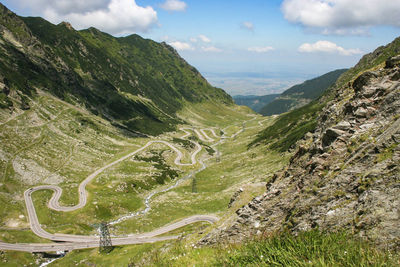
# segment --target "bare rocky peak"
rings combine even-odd
[[[68,22],[62,21],[64,22],[59,23],[64,26],[68,29],[73,31],[74,30],[75,30],[69,22]]]

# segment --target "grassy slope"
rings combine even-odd
[[[266,181],[270,178],[263,175],[263,171],[268,169],[271,173],[279,169],[287,162],[287,158],[277,153],[271,153],[269,157],[265,160],[263,148],[259,148],[251,150],[247,150],[247,144],[254,136],[257,131],[260,127],[256,121],[252,121],[248,127],[254,127],[247,130],[241,134],[234,140],[229,140],[217,147],[221,152],[221,162],[216,162],[215,157],[205,161],[208,168],[196,175],[197,189],[196,193],[192,193],[192,180],[188,180],[175,189],[158,195],[154,198],[152,210],[145,216],[143,216],[123,222],[114,229],[115,232],[147,231],[166,224],[174,220],[191,215],[212,213],[224,216],[235,211],[227,208],[230,198],[238,188],[245,185],[248,191],[247,200],[264,191],[263,185],[257,183]],[[247,159],[246,165],[243,162],[243,158]],[[204,151],[204,157],[209,157]]]
[[[274,171],[282,167],[286,161],[282,161],[282,156],[273,152],[266,162],[262,148],[251,151],[247,151],[247,144],[261,127],[255,120],[249,127],[253,127],[236,140],[228,142],[220,147],[223,159],[219,164],[212,160],[207,161],[208,168],[196,176],[197,186],[197,193],[192,195],[192,181],[188,180],[177,188],[167,193],[160,194],[154,197],[152,210],[145,216],[129,220],[116,226],[113,231],[119,234],[148,231],[184,217],[196,214],[219,213],[223,214],[226,210],[227,204],[234,191],[245,181],[266,181],[261,172],[267,167]],[[121,215],[143,208],[142,200],[151,190],[162,185],[158,184],[153,176],[158,172],[154,170],[154,162],[142,162],[134,158],[119,164],[100,175],[88,188],[90,193],[89,204],[81,210],[70,213],[65,213],[39,208],[38,213],[41,223],[46,226],[48,231],[81,234],[95,233],[91,224],[105,220],[116,219]],[[198,169],[200,165],[189,167],[177,167],[172,163],[176,155],[163,145],[154,145],[150,150],[140,154],[140,157],[150,157],[161,151],[167,165],[178,171],[180,177],[194,169]],[[35,203],[37,207],[44,207],[52,193],[43,191],[34,194]],[[76,186],[67,191],[64,201],[76,202]],[[231,118],[238,121],[237,125],[242,125],[242,120],[237,119],[241,114],[245,120],[249,118],[242,113],[236,113]],[[181,135],[181,131],[161,137],[164,141]],[[242,127],[230,127],[225,130],[228,134],[232,134]],[[233,114],[232,110],[227,109],[223,122],[229,121],[228,114]],[[249,163],[243,166],[242,157],[249,158]],[[204,109],[200,103],[198,107],[192,107],[192,110]],[[203,157],[209,157],[208,153],[203,149]],[[262,192],[255,188],[253,196]],[[217,117],[214,122],[218,124],[219,118]],[[206,116],[210,113],[198,114]],[[214,197],[218,191],[218,198]],[[208,123],[213,124],[209,118]]]
[[[276,114],[280,114],[286,112],[295,108],[298,108],[317,98],[323,94],[329,87],[333,85],[340,75],[344,73],[347,69],[340,69],[325,74],[316,78],[309,80],[305,81],[304,83],[293,86],[285,91],[278,97],[276,99],[260,109],[260,113],[267,116]]]
[[[154,135],[163,132],[173,130],[175,125],[182,122],[174,114],[181,109],[185,103],[197,103],[211,99],[221,103],[232,104],[232,99],[223,90],[213,87],[202,77],[200,73],[181,58],[174,49],[166,44],[144,39],[137,35],[133,35],[121,38],[116,38],[92,28],[78,32],[64,24],[54,25],[41,18],[28,17],[24,18],[17,16],[0,5],[0,26],[8,33],[0,37],[0,82],[6,84],[10,92],[0,92],[0,108],[19,106],[17,102],[11,101],[16,93],[21,100],[20,106],[26,106],[27,97],[36,98],[36,88],[43,89],[68,102],[83,105],[91,112],[115,123],[121,124],[128,129]]]
[[[130,138],[123,132],[111,126],[108,122],[45,93],[41,93],[37,101],[33,101],[31,109],[21,112],[19,116],[0,125],[2,138],[9,140],[1,149],[8,160],[0,160],[2,168],[1,202],[12,205],[1,205],[1,213],[2,223],[13,221],[25,228],[27,224],[22,192],[33,184],[46,184],[53,179],[48,180],[54,173],[61,179],[56,182],[65,190],[61,200],[64,204],[72,205],[77,203],[77,185],[89,174],[99,167],[137,149],[150,139]],[[95,230],[89,225],[104,219],[116,218],[117,216],[142,207],[142,198],[151,190],[160,185],[150,173],[157,174],[160,170],[154,170],[154,163],[139,161],[132,159],[118,165],[99,176],[88,188],[90,194],[89,205],[82,210],[66,214],[53,211],[43,208],[51,193],[43,191],[34,194],[34,198],[38,205],[39,218],[49,231],[61,231],[67,233],[89,233]],[[221,125],[221,129],[231,124],[242,125],[242,121],[248,120],[248,110],[235,106],[225,106],[212,102],[189,106],[179,115],[187,119],[192,116],[197,119],[198,127],[204,127]],[[173,161],[176,155],[163,145],[156,145],[150,149],[155,153],[162,152],[167,165],[175,168]],[[184,134],[179,131],[160,136],[160,139],[172,140]],[[181,175],[199,166],[178,168]],[[230,135],[241,127],[229,127],[226,131]],[[188,149],[184,160],[188,161],[192,150]],[[151,152],[147,151],[140,156],[151,156]],[[253,137],[257,129],[254,128],[249,140]],[[194,209],[183,215],[196,213]],[[215,208],[226,207],[224,203]],[[199,179],[199,188],[204,187]],[[45,170],[43,175],[39,174],[40,170]],[[8,239],[18,241],[18,237]],[[128,187],[135,184],[136,188]],[[224,197],[226,202],[229,194]],[[203,154],[209,154],[204,149]],[[187,150],[181,145],[182,150]],[[245,145],[240,148],[245,150]],[[20,215],[25,215],[21,220]]]
[[[277,97],[280,95],[278,94],[270,94],[272,95],[256,96],[244,96],[240,95],[234,96],[233,97],[234,100],[237,105],[244,105],[249,107],[256,112],[260,112],[261,109],[265,106],[271,102]]]
[[[346,69],[339,69],[327,73],[316,78],[308,80],[303,83],[299,85],[294,86],[282,93],[282,96],[295,95],[300,95],[305,98],[313,99],[317,98],[326,91],[326,89],[333,85],[340,76],[342,74],[348,70]]]
[[[1,222],[6,225],[13,221],[22,228],[27,226],[26,213],[22,197],[23,191],[35,184],[47,184],[52,182],[59,183],[65,191],[62,197],[62,201],[67,204],[73,204],[77,202],[77,185],[89,174],[100,166],[136,149],[144,143],[141,139],[129,137],[123,132],[112,126],[108,122],[70,105],[44,93],[30,110],[24,112],[14,119],[0,125],[0,135],[3,140],[8,140],[2,147],[1,152],[4,157],[0,162],[2,169],[1,175],[0,198],[1,205],[0,212]],[[48,197],[49,193],[42,197]],[[24,218],[19,217],[24,214]]]
[[[80,182],[96,169],[133,151],[147,143],[151,139],[130,137],[106,121],[57,99],[43,92],[37,102],[33,102],[32,109],[22,112],[19,116],[0,125],[0,136],[7,141],[1,149],[7,160],[0,161],[3,170],[1,174],[0,199],[1,203],[12,203],[8,205],[0,205],[1,223],[8,224],[15,221],[22,228],[27,226],[26,214],[22,197],[23,191],[35,184],[46,184],[53,181],[65,189],[61,201],[67,205],[77,204],[77,187]],[[199,166],[178,168],[172,163],[176,155],[163,145],[155,145],[139,156],[151,156],[150,150],[156,153],[164,151],[165,164],[160,165],[161,169],[154,169],[155,163],[140,161],[134,159],[128,160],[108,170],[102,174],[88,186],[90,204],[81,210],[69,213],[56,212],[43,207],[51,195],[51,192],[38,192],[33,195],[37,203],[39,218],[49,231],[72,233],[93,233],[94,229],[90,224],[114,218],[142,207],[142,199],[151,190],[161,185],[156,175],[168,174],[165,178],[169,181],[169,168],[176,169],[180,176]],[[205,122],[216,125],[222,122],[224,127],[227,123],[247,119],[246,112],[234,106],[224,106],[211,103],[197,104],[190,107],[192,113],[199,112],[197,116],[206,118]],[[159,138],[173,142],[173,137],[180,137],[184,133],[175,131]],[[184,161],[189,162],[190,150],[185,153]],[[219,112],[223,117],[216,117],[212,120],[214,112]],[[54,174],[59,178],[54,180]],[[26,216],[21,220],[20,215]],[[187,150],[182,146],[182,151]],[[60,226],[57,222],[63,222]]]
[[[247,145],[264,124],[270,123],[270,119],[259,117],[253,118],[246,115],[240,107],[236,110],[226,109],[223,116],[212,117],[208,112],[199,112],[205,108],[201,103],[190,108],[191,114],[196,114],[201,118],[207,117],[208,123],[214,126],[221,124],[228,136],[241,129],[243,120],[251,120],[246,125],[246,130],[234,139],[230,139],[217,147],[221,152],[221,161],[217,163],[214,157],[206,161],[207,169],[196,175],[197,187],[197,193],[192,193],[192,181],[188,180],[175,189],[168,192],[157,195],[153,201],[152,209],[147,215],[128,220],[111,228],[113,233],[118,234],[147,231],[153,229],[184,217],[196,214],[206,214],[213,213],[223,217],[229,217],[237,209],[264,191],[264,184],[270,177],[264,175],[266,169],[270,174],[281,168],[288,161],[288,156],[273,152],[266,160],[265,156],[265,148],[261,147],[254,149],[248,150]],[[154,246],[128,246],[119,248],[112,252],[113,257],[106,256],[105,258],[99,255],[97,249],[78,251],[68,254],[66,258],[55,261],[56,265],[66,265],[85,259],[90,262],[105,266],[109,259],[114,259],[112,266],[120,266],[127,263],[131,259],[140,259],[149,255],[158,253],[155,248],[159,248],[163,244],[158,244]],[[109,172],[116,174],[117,178],[106,175],[100,177],[97,182],[104,186],[96,189],[98,200],[111,193],[107,181],[118,181],[118,173],[125,170],[124,163]],[[47,215],[54,216],[54,221],[46,220],[57,225],[62,219],[63,223],[59,226],[58,230],[66,229],[72,223],[66,218],[52,213]],[[241,187],[245,189],[232,207],[228,208],[229,201],[234,192]],[[209,229],[203,224],[191,226],[188,230],[181,229],[176,232],[189,231],[203,231],[203,236]],[[169,162],[168,158],[174,158],[175,154],[169,154],[165,147],[160,147],[153,150],[161,150],[166,157],[166,162]],[[181,132],[165,134],[161,139],[166,139],[181,136]],[[77,225],[80,219],[78,213],[74,218]],[[40,215],[40,221],[46,221],[45,215]],[[208,158],[209,154],[203,151],[202,157]],[[121,197],[120,201],[124,198],[129,197],[122,192]],[[248,159],[247,165],[243,163],[243,157]],[[50,223],[47,229],[56,229]],[[151,152],[146,152],[143,156],[149,156]],[[79,212],[89,212],[86,208]],[[113,207],[121,206],[115,203]],[[99,212],[92,215],[99,216]],[[230,120],[234,124],[228,124]],[[146,194],[138,194],[142,197]],[[34,199],[39,200],[37,195]],[[221,109],[221,106],[215,108]],[[167,246],[171,246],[170,242]]]
[[[290,112],[282,114],[276,119],[274,123],[258,134],[257,138],[253,140],[249,145],[252,146],[261,142],[262,143],[268,144],[271,149],[282,152],[286,151],[291,147],[308,132],[312,131],[316,128],[318,113],[321,110],[322,106],[316,102],[314,102]]]
[[[131,264],[135,266],[272,266],[377,266],[397,266],[400,259],[399,254],[391,251],[378,250],[364,241],[357,239],[346,233],[334,233],[326,234],[315,230],[308,232],[304,232],[295,237],[284,233],[273,235],[256,237],[243,244],[221,245],[214,247],[207,247],[197,248],[181,242],[162,243],[117,247],[109,254],[101,254],[95,249],[76,251],[70,253],[65,257],[54,262],[51,266],[74,266],[80,264],[102,266],[127,266]],[[28,253],[8,252],[0,257],[9,261],[8,266],[20,266],[17,264],[29,264],[34,258]]]
[[[350,235],[345,233],[337,233],[325,234],[315,230],[308,232],[303,232],[297,236],[293,236],[283,233],[274,235],[255,237],[254,239],[242,244],[224,245],[220,245],[216,247],[190,248],[179,244],[166,251],[151,255],[144,264],[138,266],[256,266],[397,266],[399,259],[399,255],[388,251],[383,251],[377,250],[366,242],[354,238]]]
[[[218,147],[222,151],[221,162],[217,162],[213,159],[207,160],[208,168],[196,176],[197,186],[197,193],[192,193],[192,181],[188,181],[170,192],[157,195],[154,199],[152,210],[148,215],[121,223],[112,229],[113,233],[118,234],[147,231],[181,218],[195,214],[215,213],[225,217],[233,213],[237,208],[263,192],[264,186],[258,182],[264,182],[270,178],[263,175],[266,168],[272,173],[284,165],[289,157],[273,152],[266,161],[264,147],[248,150],[247,145],[262,127],[260,124],[271,123],[260,116],[246,124],[247,129],[234,139],[230,139]],[[44,95],[41,100],[50,106],[40,105],[40,109],[44,109],[49,112],[51,107],[69,116],[50,116],[54,119],[46,125],[47,135],[51,134],[51,147],[59,147],[59,152],[43,148],[41,156],[54,159],[46,163],[48,168],[59,168],[58,173],[70,178],[59,185],[66,191],[62,199],[64,203],[76,204],[76,192],[79,181],[95,168],[122,156],[146,143],[146,139],[130,139],[111,131],[105,120],[99,120],[91,114],[83,114],[75,110],[63,109],[64,103],[50,96]],[[103,220],[116,219],[119,215],[142,208],[142,199],[151,190],[160,186],[148,176],[149,168],[154,172],[154,163],[139,161],[133,158],[110,169],[89,185],[90,198],[87,206],[78,211],[70,213],[61,213],[50,210],[45,206],[52,193],[46,191],[36,192],[33,196],[41,224],[50,232],[57,232],[83,234],[95,233],[92,224]],[[211,102],[206,104],[196,104],[182,111],[180,115],[194,117],[199,128],[210,126],[216,127],[216,133],[220,134],[217,128],[222,129],[230,136],[242,128],[243,121],[251,120],[253,116],[249,117],[248,109],[241,107],[216,105]],[[173,164],[174,154],[165,146],[157,145],[139,156],[150,157],[161,151],[167,165],[176,168]],[[137,246],[128,246],[114,251],[114,259],[119,258],[118,264],[125,263],[136,255],[133,251],[137,250]],[[17,220],[24,223],[18,216],[25,213],[23,203],[19,199],[18,206],[11,212],[5,204],[2,218]],[[83,142],[79,148],[70,153],[71,160],[65,163],[59,161],[67,156],[61,151],[70,145],[62,143],[71,138],[71,144],[78,136]],[[66,258],[66,262],[88,257],[100,260],[96,250],[86,250],[81,252],[75,252]],[[7,239],[0,238],[5,241],[20,242],[30,237],[29,232],[7,231]],[[230,198],[239,187],[245,188],[245,192],[241,195],[239,200],[231,209],[226,208]],[[74,154],[83,152],[88,155],[85,171],[79,171],[79,166]],[[28,148],[24,153],[31,155],[30,151],[41,150],[44,141],[49,145],[50,139],[46,139]],[[16,122],[24,124],[21,119],[36,111],[34,107],[16,120],[3,125],[4,130]],[[183,132],[172,132],[161,136],[160,139],[169,140],[182,136]],[[133,182],[142,182],[141,189],[128,187],[119,192],[117,188]],[[178,168],[181,176],[193,169],[199,168],[195,166]],[[205,228],[203,223],[192,227],[189,231]],[[86,122],[85,129],[80,128],[76,120]],[[14,195],[21,195],[26,186],[16,191]],[[151,246],[144,245],[142,250],[147,253]],[[203,150],[202,157],[210,157],[207,151]],[[6,186],[17,182],[9,178]],[[104,156],[95,159],[92,155],[100,155],[107,152]],[[243,157],[248,158],[248,164],[243,164]],[[6,256],[9,260],[12,254],[7,252]],[[40,239],[31,239],[32,242],[40,242]],[[100,147],[95,146],[95,142],[102,143]],[[113,138],[114,142],[109,143],[108,138]],[[78,166],[77,170],[72,171],[74,166]],[[70,117],[70,111],[76,115]],[[40,132],[41,126],[34,132]],[[127,258],[127,250],[131,256]],[[121,146],[113,143],[120,142]],[[126,147],[122,143],[131,145]],[[56,154],[60,154],[58,161]],[[73,176],[79,174],[78,178]]]

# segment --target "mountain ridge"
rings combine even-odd
[[[233,96],[234,102],[238,105],[244,105],[249,107],[256,112],[260,112],[261,109],[268,104],[277,98],[280,94],[272,94],[270,95],[259,96],[251,95],[245,95],[247,96],[239,95]]]
[[[260,109],[259,113],[266,116],[280,114],[303,106],[318,98],[320,96],[331,86],[335,83],[335,81],[348,69],[338,69],[312,79],[307,80],[300,84],[295,85],[286,90],[279,96],[269,103]]]
[[[1,56],[2,80],[9,82],[8,88],[30,96],[35,95],[35,87],[44,88],[58,97],[72,103],[76,102],[85,105],[87,109],[131,130],[151,134],[156,134],[173,129],[173,125],[182,122],[175,114],[187,103],[193,103],[210,100],[228,105],[232,104],[232,99],[223,90],[211,86],[199,72],[178,55],[174,49],[166,44],[144,39],[137,35],[116,38],[93,28],[77,31],[65,23],[54,25],[41,18],[35,17],[19,17],[1,5],[0,10],[2,14],[0,22],[3,39],[3,52]],[[3,96],[2,106],[11,105],[7,95]]]

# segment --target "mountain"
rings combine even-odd
[[[246,95],[248,96],[237,95],[232,97],[237,105],[242,105],[250,107],[250,108],[256,112],[260,112],[261,109],[265,106],[271,102],[277,97],[280,95],[278,94],[273,94],[269,95],[259,96],[251,95]]]
[[[113,166],[110,170],[92,181],[87,187],[88,201],[83,209],[66,213],[48,209],[46,204],[37,210],[40,222],[49,232],[90,235],[97,234],[93,224],[113,219],[143,208],[148,194],[187,175],[199,165],[190,164],[190,155],[197,147],[188,147],[189,140],[178,139],[185,134],[176,125],[189,127],[193,124],[206,128],[219,124],[238,123],[248,118],[248,111],[235,105],[230,96],[220,89],[212,87],[197,70],[184,61],[171,46],[144,39],[137,35],[116,38],[92,28],[78,32],[67,23],[54,25],[40,18],[20,18],[0,4],[0,226],[0,242],[51,242],[34,235],[29,229],[31,220],[28,216],[24,196],[26,190],[39,185],[56,185],[63,189],[60,205],[73,206],[79,203],[78,186],[89,176],[105,166]],[[46,202],[53,191],[43,190],[34,194],[35,201]],[[174,164],[177,155],[171,147],[182,150],[182,166]],[[145,150],[137,159],[125,156],[141,149]],[[205,148],[212,152],[211,147],[204,145],[199,154],[207,156]],[[178,220],[186,214],[175,214]],[[0,262],[4,263],[3,255],[0,251]],[[165,220],[169,223],[174,220],[170,216]],[[121,164],[109,165],[121,159]],[[220,132],[216,130],[215,135],[220,136]],[[230,197],[225,193],[224,198]]]
[[[338,69],[313,79],[305,81],[304,83],[293,86],[285,91],[280,95],[260,109],[259,112],[260,113],[267,116],[276,114],[280,114],[303,106],[322,95],[327,89],[335,83],[335,81],[348,69]]]
[[[175,114],[187,104],[209,101],[231,105],[233,100],[221,89],[212,87],[197,70],[182,59],[174,49],[167,44],[144,39],[137,35],[117,38],[93,28],[80,31],[75,30],[66,22],[54,25],[41,18],[33,17],[19,17],[0,4],[0,30],[2,34],[0,44],[0,81],[4,89],[0,96],[0,107],[12,110],[16,108],[29,109],[28,99],[37,97],[38,90],[42,90],[70,103],[82,106],[93,114],[97,114],[115,124],[130,131],[148,134],[155,134],[174,129],[174,125],[182,122]]]
[[[230,226],[225,225],[204,238],[202,244],[208,244],[218,242],[243,240],[247,237],[264,233],[273,233],[284,231],[297,234],[314,229],[324,232],[335,232],[346,231],[374,243],[381,247],[398,250],[400,246],[400,223],[398,209],[400,202],[400,71],[400,37],[391,43],[364,56],[356,66],[345,72],[321,98],[300,109],[300,116],[295,115],[299,110],[292,111],[278,117],[274,123],[261,132],[255,144],[267,144],[275,149],[282,150],[287,147],[285,142],[281,142],[282,138],[292,143],[292,156],[289,164],[270,178],[267,182],[265,193],[255,198],[248,204],[237,210],[230,220]],[[311,131],[306,133],[304,127]]]
[[[76,31],[67,23],[54,25],[39,18],[21,18],[1,6],[0,27],[0,202],[0,266],[32,266],[50,262],[55,266],[267,266],[359,266],[397,266],[399,261],[400,220],[398,211],[400,190],[400,38],[366,56],[353,68],[344,73],[321,96],[302,107],[277,116],[258,116],[245,107],[235,105],[226,93],[211,86],[168,45],[147,40],[136,35],[116,38],[95,29]],[[113,247],[98,248],[100,228],[104,239],[111,238]],[[44,252],[67,251],[63,257],[56,259]]]

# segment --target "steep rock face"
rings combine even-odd
[[[207,235],[200,243],[207,244],[223,240],[236,241],[258,233],[279,231],[285,229],[296,232],[318,227],[322,230],[332,231],[346,229],[372,240],[379,245],[400,248],[400,242],[400,82],[400,65],[398,57],[393,57],[386,61],[386,66],[362,74],[352,82],[336,90],[334,100],[327,104],[321,114],[314,134],[309,133],[299,142],[297,151],[291,159],[289,166],[275,175],[267,185],[266,193],[258,197],[237,211],[237,216],[232,224]]]

